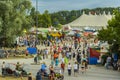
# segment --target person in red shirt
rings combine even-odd
[[[29,53],[28,50],[25,50],[25,54],[27,57]]]
[[[61,64],[61,68],[64,74],[65,67],[65,63],[62,62]]]
[[[54,55],[54,61],[57,57],[58,59],[58,54],[57,53],[54,53],[53,57]]]

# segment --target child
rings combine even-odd
[[[82,75],[85,71],[85,63],[86,65],[85,61],[83,61],[81,67],[81,69]]]

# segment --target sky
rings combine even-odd
[[[120,0],[38,0],[38,11],[39,9],[40,13],[42,13],[46,10],[47,10],[51,13],[64,10],[70,10],[68,11],[73,10],[78,10],[86,8],[93,9],[91,8],[104,7],[119,7],[120,5]],[[36,6],[36,0],[32,0],[32,4],[35,8]]]

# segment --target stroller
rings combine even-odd
[[[28,75],[26,71],[22,68],[20,69],[22,70],[17,70],[15,69],[15,65],[8,63],[7,66],[2,73],[3,76],[14,76],[18,77],[23,76],[27,76]]]
[[[54,80],[64,80],[64,74],[63,76],[62,71],[60,67],[56,67],[54,68],[55,76],[56,79]]]
[[[21,69],[15,69],[15,71],[16,75],[14,76],[21,76],[25,77],[29,75],[28,74],[26,70],[28,69],[25,68],[25,64],[21,67],[19,68]]]
[[[15,71],[11,69],[8,67],[7,66],[4,70],[3,72],[2,70],[2,75],[5,76],[13,76],[15,72]]]
[[[14,67],[13,65],[9,63],[7,64],[6,65],[4,69],[2,69],[2,76],[13,76],[15,72],[14,69],[15,65]]]
[[[40,73],[36,76],[41,76],[42,80],[51,80],[49,78],[49,74],[48,73],[46,69],[46,71],[40,70],[37,72]]]
[[[54,70],[54,77],[56,78],[52,79],[53,80],[64,80],[64,76],[62,74],[61,68],[57,67],[55,67]],[[42,80],[51,80],[51,76],[52,76],[52,74],[48,74],[48,72],[47,71],[43,72],[42,70],[39,71],[41,78],[42,76]]]

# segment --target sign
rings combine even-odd
[[[31,54],[36,54],[37,52],[37,48],[32,47],[28,47],[30,48],[27,48],[28,53]]]

